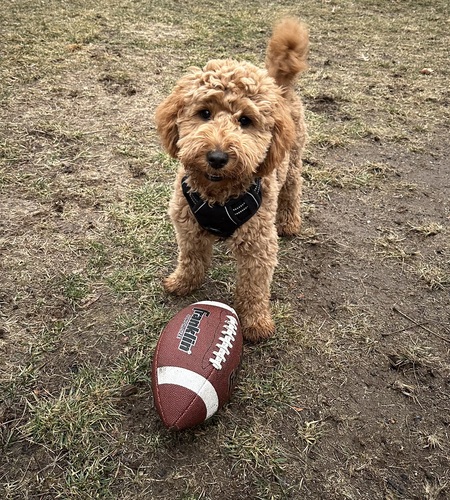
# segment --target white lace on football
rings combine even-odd
[[[232,347],[236,337],[238,323],[236,318],[232,316],[227,315],[224,327],[219,338],[219,342],[216,346],[217,351],[213,351],[213,357],[209,359],[213,366],[218,370],[222,370],[222,364],[226,361],[226,356],[230,354],[230,350]]]

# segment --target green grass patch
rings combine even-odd
[[[51,449],[61,464],[64,463],[64,468],[59,474],[60,492],[80,498],[84,495],[88,496],[97,495],[99,491],[105,491],[111,481],[110,472],[114,466],[111,460],[117,441],[112,435],[120,416],[114,405],[116,390],[107,379],[100,377],[90,369],[82,369],[68,387],[63,389],[58,396],[27,401],[30,414],[29,421],[23,429],[24,434],[31,442]]]
[[[65,295],[73,307],[76,305],[81,303],[87,296],[89,292],[89,283],[87,278],[82,275],[78,273],[72,273],[64,278],[62,286],[64,295]]]

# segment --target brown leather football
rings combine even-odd
[[[210,417],[228,401],[235,384],[237,371],[240,365],[243,341],[239,320],[234,309],[223,303],[211,301],[205,301],[192,304],[182,310],[173,317],[162,331],[154,355],[152,369],[152,387],[155,405],[163,423],[167,428],[179,430],[198,425]]]

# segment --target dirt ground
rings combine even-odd
[[[0,149],[0,382],[0,498],[53,498],[244,499],[444,499],[450,496],[450,245],[449,46],[447,2],[304,1],[300,13],[296,2],[224,2],[220,7],[211,2],[60,2],[38,3],[23,1],[7,2],[3,27]],[[304,159],[303,229],[300,237],[280,240],[280,255],[272,289],[272,304],[277,326],[276,337],[259,344],[246,344],[238,385],[230,403],[202,427],[180,433],[167,433],[153,408],[150,379],[151,356],[161,328],[181,307],[197,300],[210,299],[233,303],[234,262],[219,244],[214,256],[214,267],[201,290],[183,300],[164,295],[160,282],[176,262],[176,246],[166,210],[176,165],[163,154],[153,125],[153,110],[188,66],[230,55],[262,63],[272,21],[288,13],[302,16],[311,28],[310,69],[297,86],[306,106],[310,140]]]

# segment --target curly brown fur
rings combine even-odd
[[[188,186],[209,203],[222,203],[245,192],[257,176],[262,179],[263,202],[257,213],[225,240],[237,259],[237,276],[235,303],[246,339],[257,341],[274,334],[275,327],[270,311],[270,286],[277,261],[278,243],[276,235],[296,235],[300,228],[301,156],[306,137],[302,105],[293,88],[297,74],[306,68],[308,37],[306,26],[289,17],[276,26],[269,42],[266,59],[266,70],[249,63],[232,60],[212,60],[202,69],[194,68],[178,81],[172,93],[161,103],[156,112],[156,123],[163,145],[169,153],[181,162],[169,211],[175,228],[179,251],[177,268],[163,283],[167,291],[179,295],[189,294],[201,284],[211,261],[212,247],[216,238],[200,226],[191,211],[181,189],[181,179],[188,174]],[[224,159],[224,165],[211,162],[210,152],[219,152]]]

